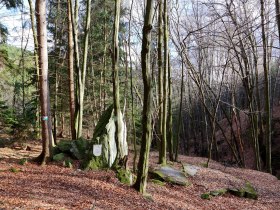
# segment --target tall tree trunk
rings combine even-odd
[[[264,5],[264,0],[260,0],[261,6],[261,23],[262,33],[263,53],[263,65],[264,73],[265,93],[265,99],[266,125],[266,129],[265,133],[266,139],[266,168],[267,172],[272,173],[271,162],[271,119],[270,102],[270,98],[269,69],[267,65],[267,44],[265,30],[265,19],[264,14],[265,10]]]
[[[75,103],[74,76],[74,59],[73,54],[74,56],[73,47],[73,29],[72,25],[71,8],[71,1],[73,0],[68,0],[67,3],[68,24],[68,71],[69,91],[69,99],[70,117],[70,121],[71,135],[72,139],[75,139],[76,138],[75,119]]]
[[[75,4],[73,7],[72,2],[72,0],[70,0],[71,15],[73,34],[74,47],[75,69],[76,73],[81,72],[80,65],[80,59],[78,41],[78,15],[79,1],[77,0],[75,0]],[[79,94],[80,88],[77,81],[76,82],[77,84],[75,94],[76,95],[75,100],[75,125],[76,139],[78,136],[78,129],[79,109]]]
[[[276,15],[276,19],[278,32],[279,44],[280,42],[280,11],[279,0],[275,0]]]
[[[91,9],[91,0],[87,0],[86,13],[86,22],[84,32],[84,39],[83,48],[84,46],[83,57],[82,70],[78,71],[78,75],[79,97],[79,106],[76,108],[79,109],[78,114],[78,119],[77,134],[77,138],[83,137],[82,136],[83,114],[84,108],[84,102],[85,82],[87,66],[88,48],[89,33],[90,31]]]
[[[58,20],[60,16],[59,13],[58,13],[55,18],[55,27],[54,44],[54,48],[55,56],[57,60],[55,60],[54,68],[55,74],[55,94],[54,99],[53,116],[53,134],[55,145],[57,142],[57,117],[58,91],[58,69],[57,65],[59,62],[59,54],[61,54],[57,52],[58,48],[57,49],[58,35]],[[57,11],[60,11],[60,0],[58,0],[57,5]]]
[[[164,165],[166,164],[166,159],[167,139],[167,117],[168,99],[167,101],[168,95],[168,55],[169,51],[168,46],[168,29],[167,6],[167,0],[164,0],[164,18],[163,16],[164,22],[164,63],[163,82],[163,110],[162,129],[162,133],[161,152],[160,163]]]
[[[163,31],[162,18],[163,20],[162,13],[162,0],[158,0],[158,100],[159,106],[158,121],[159,126],[158,131],[159,141],[160,141],[158,149],[159,149],[159,163],[161,162],[162,154],[161,149],[162,151],[161,147],[163,139],[162,136],[163,116],[163,77],[162,58],[162,54],[163,46],[162,48],[163,42]]]
[[[143,35],[141,57],[141,62],[143,79],[144,87],[144,100],[142,121],[143,129],[140,154],[138,165],[137,179],[133,187],[141,193],[145,195],[146,190],[148,170],[149,156],[152,133],[152,81],[150,65],[150,56],[151,34],[152,27],[153,7],[154,2],[155,1],[151,0],[146,3],[144,23],[143,30]]]
[[[35,129],[37,136],[38,137],[39,137],[40,125],[40,109],[39,104],[40,100],[39,93],[39,67],[38,48],[38,43],[37,34],[35,26],[35,22],[34,9],[32,4],[32,0],[28,0],[30,12],[31,26],[33,34],[34,46],[34,52],[36,71],[36,92],[38,96],[36,99],[36,122]]]
[[[119,66],[118,68],[119,62],[119,39],[118,41],[119,30],[120,10],[121,0],[116,0],[115,3],[115,15],[114,19],[113,36],[113,52],[112,57],[113,85],[114,105],[114,114],[116,118],[115,124],[116,126],[116,130],[115,137],[117,145],[118,151],[118,158],[123,159],[125,155],[121,153],[122,149],[120,148],[121,146],[120,142],[122,137],[122,121],[120,105],[119,92]]]
[[[129,50],[128,48],[130,71],[130,84],[131,102],[131,120],[132,124],[133,140],[133,148],[134,152],[133,163],[133,172],[136,172],[136,168],[137,152],[136,131],[134,115],[134,102],[133,83],[133,69],[132,65],[131,46],[131,27],[132,15],[132,11],[134,3],[134,0],[132,0],[130,9],[129,26],[129,33],[128,42]]]
[[[169,157],[170,161],[173,161],[174,159],[174,155],[173,151],[174,147],[173,136],[173,116],[172,107],[172,84],[171,67],[170,58],[170,54],[168,54],[168,87],[169,91],[168,92],[168,131],[167,135],[168,141]]]
[[[47,160],[52,157],[52,153],[51,140],[48,123],[50,119],[49,113],[49,109],[48,104],[49,106],[48,87],[48,63],[47,40],[47,32],[46,25],[47,27],[46,16],[46,0],[36,0],[36,4],[35,9],[36,13],[37,25],[38,47],[39,61],[40,75],[39,73],[40,80],[40,84],[41,106],[41,110],[42,122],[41,120],[42,128],[42,143],[43,149],[41,155],[38,157],[42,164],[45,164]]]

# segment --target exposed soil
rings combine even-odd
[[[81,171],[75,167],[72,169],[66,168],[59,164],[52,163],[45,166],[38,166],[37,164],[29,162],[25,165],[20,165],[18,161],[22,158],[29,158],[37,156],[40,152],[40,146],[29,145],[32,151],[27,151],[26,147],[13,149],[9,148],[0,148],[0,209],[107,209],[199,209],[269,209],[273,210],[280,209],[280,181],[275,177],[269,174],[252,170],[236,168],[226,167],[216,162],[212,161],[209,168],[201,167],[206,162],[206,158],[180,156],[180,162],[201,166],[198,174],[193,177],[188,177],[192,184],[189,186],[179,186],[168,184],[163,187],[149,181],[147,190],[151,197],[144,197],[132,188],[122,184],[115,177],[114,172],[110,170],[92,171]],[[228,194],[221,196],[213,197],[209,200],[204,200],[200,198],[201,194],[213,190],[230,187],[238,187],[243,185],[246,181],[250,181],[257,191],[259,195],[258,201],[245,198],[241,198]],[[152,152],[150,159],[151,165],[155,165],[158,158],[156,152]],[[175,163],[172,165],[176,168],[181,168],[181,163]]]

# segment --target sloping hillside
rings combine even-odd
[[[280,181],[271,175],[253,170],[236,168],[226,167],[214,161],[210,162],[210,168],[203,168],[206,158],[180,156],[181,163],[174,163],[172,166],[176,168],[181,168],[183,162],[199,166],[198,173],[194,176],[188,178],[191,183],[191,186],[180,186],[168,184],[161,186],[149,180],[148,185],[148,192],[152,197],[144,197],[128,186],[121,184],[115,176],[114,172],[110,171],[81,171],[74,166],[74,169],[65,168],[59,163],[49,165],[42,167],[30,162],[24,165],[19,165],[19,160],[24,157],[33,157],[39,154],[40,150],[40,145],[36,146],[30,145],[31,151],[23,150],[26,148],[17,148],[17,150],[9,148],[0,148],[0,208],[7,209],[12,209],[16,208],[25,209],[142,209],[233,209],[280,209]],[[248,181],[256,188],[259,195],[257,200],[237,197],[228,193],[221,196],[211,197],[209,201],[201,198],[201,194],[214,190],[231,187],[237,188],[243,185]],[[151,165],[155,166],[158,158],[157,153],[151,152]]]

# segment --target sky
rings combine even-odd
[[[7,43],[14,46],[19,47],[21,47],[21,43],[23,43],[23,47],[27,46],[26,47],[27,50],[33,50],[34,46],[33,41],[33,36],[32,31],[30,25],[29,6],[27,0],[24,0],[24,6],[23,10],[24,12],[22,15],[21,9],[12,9],[8,10],[4,7],[3,6],[0,10],[0,22],[8,28],[9,33]],[[23,35],[23,41],[22,38],[22,33]]]

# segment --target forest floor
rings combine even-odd
[[[40,166],[32,162],[28,162],[24,165],[18,164],[22,158],[29,158],[36,157],[40,152],[41,146],[38,144],[30,144],[29,147],[0,148],[0,209],[93,209],[103,209],[107,210],[112,209],[157,209],[161,210],[166,209],[216,209],[255,209],[260,210],[269,209],[273,210],[280,209],[280,181],[275,177],[269,174],[248,169],[228,167],[211,160],[209,168],[201,166],[206,163],[207,159],[198,157],[179,156],[180,163],[169,163],[176,168],[180,168],[182,163],[187,163],[196,165],[200,167],[198,173],[194,176],[188,178],[191,183],[191,186],[180,186],[168,184],[161,186],[152,182],[149,179],[147,192],[152,196],[148,197],[144,197],[132,188],[121,183],[117,179],[114,172],[110,170],[90,171],[82,171],[74,166],[72,169],[63,167],[57,163],[51,163],[45,166]],[[214,190],[231,187],[239,187],[243,185],[248,180],[256,189],[259,195],[258,200],[237,197],[230,194],[213,197],[209,200],[202,200],[201,194]],[[150,163],[153,167],[157,164],[158,157],[156,152],[151,152]]]

